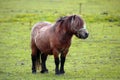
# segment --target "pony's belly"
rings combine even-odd
[[[40,48],[40,50],[42,53],[52,55],[53,54],[51,49],[46,49],[48,48],[44,49],[46,48],[42,49],[44,48]]]
[[[51,49],[49,44],[48,41],[44,40],[37,40],[40,42],[36,44],[36,45],[41,52],[44,53],[52,55],[52,49]]]

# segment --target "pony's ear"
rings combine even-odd
[[[73,24],[75,19],[76,15],[72,15],[74,16],[71,16],[71,24]]]
[[[73,19],[75,19],[76,15],[73,15]]]
[[[58,22],[63,22],[66,17],[65,15],[64,17],[60,17],[57,21]]]

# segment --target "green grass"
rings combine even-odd
[[[26,0],[0,0],[0,80],[119,80],[120,78],[120,10],[119,6],[120,0],[66,0],[30,0],[32,1]],[[49,74],[40,74],[38,71],[36,75],[31,74],[31,61],[30,38],[31,28],[36,22],[43,21],[49,21],[54,23],[60,16],[63,16],[72,14],[76,14],[80,15],[79,10],[79,3],[82,3],[82,11],[81,15],[85,20],[87,24],[87,28],[90,34],[89,38],[85,40],[81,40],[77,38],[74,35],[72,42],[72,44],[69,51],[65,65],[65,69],[66,73],[65,74],[60,76],[56,76],[54,73],[54,67],[55,67],[54,63],[53,56],[49,56],[47,62],[47,66],[49,70]]]

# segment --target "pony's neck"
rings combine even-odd
[[[56,35],[60,37],[58,37],[61,42],[64,43],[70,42],[73,35],[72,32],[71,34],[68,28],[68,25],[63,24],[59,24],[55,26],[55,34],[58,34]]]
[[[66,32],[67,33],[63,33],[60,40],[62,41],[60,42],[66,43],[71,41],[73,35],[69,34]]]

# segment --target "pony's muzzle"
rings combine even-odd
[[[88,38],[89,34],[86,30],[82,31],[78,31],[76,35],[77,37],[81,39],[85,39]]]

